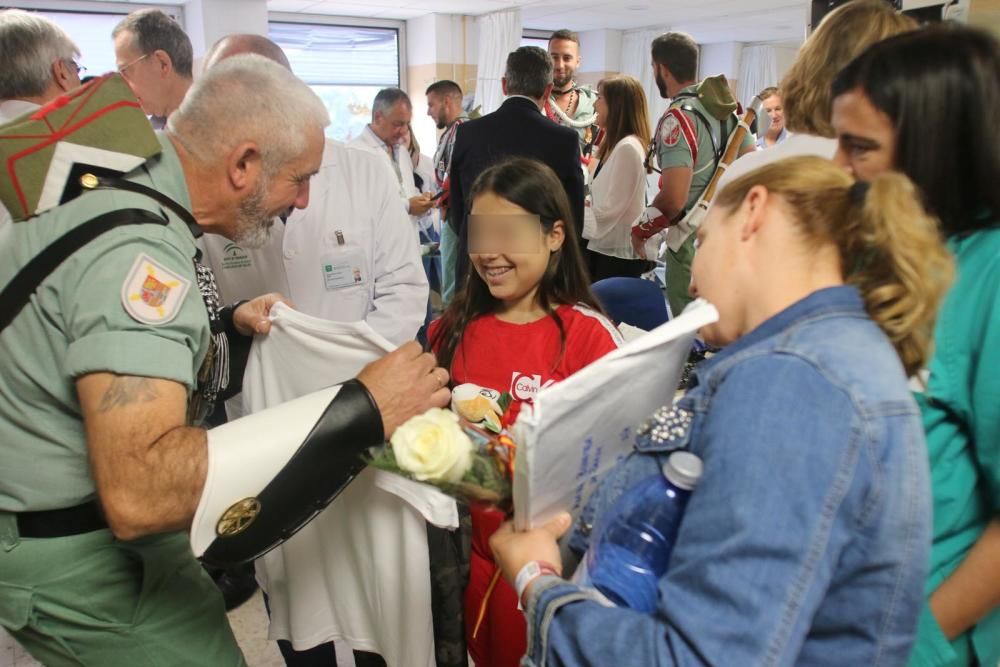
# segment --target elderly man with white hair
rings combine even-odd
[[[201,243],[207,264],[214,270],[222,295],[231,300],[243,299],[266,292],[278,291],[289,297],[299,310],[317,318],[340,322],[365,321],[378,333],[396,346],[414,339],[425,317],[428,286],[420,258],[420,249],[408,216],[398,202],[398,186],[380,158],[367,151],[327,139],[320,170],[313,182],[312,203],[304,210],[290,213],[286,223],[277,221],[267,244],[257,249],[237,247],[218,235],[206,234]],[[205,62],[207,70],[235,54],[254,53],[268,58],[290,70],[289,61],[278,45],[261,35],[239,34],[224,37],[210,50]],[[333,272],[349,267],[358,271],[347,280],[336,281]]]
[[[16,9],[0,10],[0,50],[3,54],[4,65],[0,70],[0,123],[4,123],[47,103],[62,94],[80,85],[76,60],[80,54],[79,49],[64,31],[53,22],[39,15]]]
[[[265,443],[258,418],[239,441],[239,463],[226,470],[217,466],[219,436],[200,427],[199,422],[228,385],[229,340],[268,332],[272,294],[220,310],[211,271],[200,265],[195,239],[204,231],[218,233],[250,247],[264,242],[277,213],[308,204],[310,179],[320,168],[328,115],[320,99],[288,71],[263,57],[241,55],[215,67],[195,84],[158,139],[161,151],[121,178],[83,178],[98,187],[0,232],[0,290],[23,283],[38,266],[32,260],[63,248],[66,240],[88,236],[28,294],[21,307],[0,319],[4,353],[0,360],[0,555],[0,622],[35,658],[49,665],[245,665],[225,617],[221,597],[192,554],[195,535],[211,534],[211,549],[224,539],[250,537],[259,545],[273,544],[292,531],[337,490],[338,480],[326,462],[344,460],[341,453],[378,444],[409,416],[448,402],[447,373],[413,343],[366,367],[358,377],[324,393],[325,401],[298,407],[293,420],[280,408]],[[253,473],[269,481],[261,491],[218,512],[204,509],[225,496],[221,483]],[[286,432],[303,433],[290,460],[265,470],[255,466]],[[308,475],[314,467],[323,470],[332,485]],[[289,478],[289,469],[309,479]]]
[[[3,65],[0,69],[0,124],[8,122],[19,116],[35,110],[66,92],[80,85],[78,64],[79,49],[63,30],[53,22],[39,15],[16,9],[0,11],[0,51],[3,55]],[[0,205],[0,228],[11,219],[7,210]]]

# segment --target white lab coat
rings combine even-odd
[[[376,158],[368,152],[328,139],[319,173],[312,180],[308,208],[294,211],[285,224],[276,219],[268,245],[259,249],[245,249],[223,237],[206,233],[201,240],[205,264],[213,269],[223,301],[227,303],[277,291],[289,297],[299,310],[314,317],[341,322],[366,321],[375,331],[396,345],[413,339],[425,319],[428,288],[416,236],[401,204],[395,179]],[[345,242],[339,245],[337,231]]]
[[[396,171],[386,149],[386,145],[373,131],[369,124],[362,133],[349,142],[349,146],[361,148],[378,155],[399,187],[399,195],[404,203],[404,208],[408,211],[409,205],[407,200],[420,194],[415,184],[412,161],[406,148],[399,143],[393,147],[396,163],[399,167],[399,176],[397,180]]]

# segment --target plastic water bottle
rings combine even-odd
[[[703,466],[700,458],[688,452],[679,451],[671,454],[661,473],[649,477],[627,491],[613,507],[607,521],[587,555],[586,562],[589,583],[616,605],[652,614],[657,608],[659,579],[666,573],[672,548],[690,495],[702,474]]]

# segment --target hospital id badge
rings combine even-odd
[[[363,256],[360,247],[339,246],[322,257],[321,266],[324,286],[327,291],[343,289],[364,283]]]

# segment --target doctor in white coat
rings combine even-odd
[[[412,340],[424,320],[428,289],[414,228],[400,200],[399,184],[381,157],[370,151],[327,139],[319,172],[310,181],[310,201],[304,210],[294,210],[285,222],[276,218],[267,243],[259,249],[243,248],[220,236],[205,234],[200,241],[204,263],[213,269],[223,301],[230,302],[261,293],[278,292],[287,295],[305,320],[317,319],[366,324],[393,345]],[[357,481],[330,507],[341,516],[324,513],[292,539],[258,562],[259,579],[277,584],[270,590],[278,637],[286,635],[300,651],[321,642],[350,640],[339,648],[386,652],[401,667],[433,667],[435,647],[432,629],[427,530],[453,530],[459,523],[454,501],[431,487],[393,476],[372,480],[369,474],[365,485]],[[370,602],[376,609],[400,593],[422,609],[423,625],[414,624],[418,634],[405,637],[410,655],[406,660],[387,639],[380,645],[342,634],[352,616],[337,611],[354,599],[344,590],[340,606],[334,604],[324,584],[322,546],[332,539],[344,566],[378,563],[404,581]],[[288,60],[275,43],[256,35],[230,35],[215,45],[206,60],[206,68],[224,57],[249,52],[272,58],[290,69]],[[315,381],[329,373],[330,360],[320,357],[315,364],[305,361]],[[283,367],[293,375],[283,384],[308,382],[311,374]],[[354,665],[352,650],[337,650],[337,665]],[[376,586],[371,573],[355,582],[355,588]],[[365,549],[360,539],[378,535],[378,548]],[[301,594],[315,583],[313,595]],[[346,530],[351,539],[339,540]],[[405,636],[388,628],[389,635]]]
[[[399,195],[406,211],[415,222],[434,206],[429,193],[420,193],[415,184],[412,160],[404,143],[412,116],[412,104],[407,94],[399,88],[385,88],[378,92],[372,105],[372,121],[359,136],[350,141],[350,145],[360,147],[379,155],[383,163],[387,165],[395,178],[399,188]]]
[[[205,234],[202,241],[206,264],[213,269],[224,302],[230,302],[273,290],[287,295],[300,311],[323,319],[346,322],[363,320],[389,341],[398,344],[413,340],[424,319],[428,288],[411,222],[400,204],[397,185],[375,155],[366,151],[327,139],[320,171],[312,180],[308,208],[294,211],[286,221],[275,220],[268,243],[260,249],[243,248],[221,236]]]

